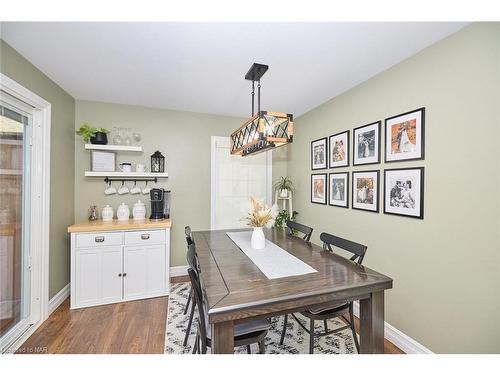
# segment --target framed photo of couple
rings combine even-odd
[[[311,174],[311,203],[314,203],[326,205],[327,203],[327,173],[321,174]]]
[[[379,170],[374,170],[372,171],[360,171],[352,172],[352,208],[355,209],[375,212],[379,212]]]
[[[311,170],[326,169],[327,167],[327,159],[328,155],[327,150],[327,139],[328,138],[324,137],[311,142]]]
[[[341,173],[329,173],[329,205],[347,208],[349,207],[349,172],[345,172]]]
[[[375,164],[380,163],[380,136],[381,120],[370,124],[355,128],[353,132],[353,165],[358,165]]]
[[[420,160],[424,159],[424,137],[425,115],[425,108],[419,108],[419,109],[398,115],[385,119],[385,162],[392,162],[412,160]]]
[[[344,167],[349,166],[349,137],[350,131],[348,130],[343,132],[332,135],[329,138],[329,168],[333,168]]]
[[[423,219],[424,197],[424,167],[418,167],[416,168],[384,169],[384,213]]]

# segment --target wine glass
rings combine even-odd
[[[112,133],[113,133],[112,137],[112,141],[114,145],[121,145],[123,144],[123,140],[120,134],[120,128],[119,128],[115,126],[113,129]]]
[[[131,134],[133,135],[132,136],[136,146],[140,146],[141,136],[141,134],[136,132],[135,132]]]
[[[124,144],[127,146],[131,146],[132,144],[132,139],[130,135],[132,129],[128,128],[123,129],[125,130]]]

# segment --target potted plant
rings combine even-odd
[[[264,202],[252,197],[250,199],[250,207],[247,215],[244,219],[247,225],[253,228],[253,232],[251,238],[251,247],[254,249],[264,249],[266,242],[263,230],[264,225],[269,228],[273,226],[277,213],[277,208],[276,204],[271,207],[267,206]]]
[[[288,176],[283,177],[282,175],[279,179],[274,182],[273,186],[275,190],[279,192],[279,197],[282,198],[288,198],[289,196],[289,192],[293,192],[295,188],[292,182]]]
[[[290,214],[288,210],[281,210],[276,217],[274,227],[281,229],[282,229],[286,228],[287,222],[290,221],[294,221],[296,216],[298,213],[297,211],[293,211],[292,216],[290,216]]]
[[[104,128],[99,128],[94,127],[89,123],[85,121],[76,132],[76,134],[82,136],[84,142],[88,143],[89,141],[93,144],[99,144],[104,145],[108,144],[107,135],[110,131]]]

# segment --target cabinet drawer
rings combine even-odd
[[[76,235],[76,248],[91,247],[96,247],[118,245],[123,245],[123,234],[120,232],[98,232],[94,233],[84,233]]]
[[[150,231],[135,231],[125,232],[125,245],[136,245],[140,244],[141,245],[152,244],[165,243],[166,239],[165,230],[152,230]]]

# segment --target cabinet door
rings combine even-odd
[[[124,282],[124,299],[128,300],[158,296],[167,294],[166,250],[166,244],[160,244],[158,245],[138,246],[132,245],[124,247],[124,273],[127,275],[123,278]]]
[[[75,290],[76,294],[75,299],[76,307],[82,307],[117,302],[122,301],[122,288],[123,280],[122,276],[123,258],[122,246],[109,247],[78,249],[75,254],[75,276],[76,286]]]

